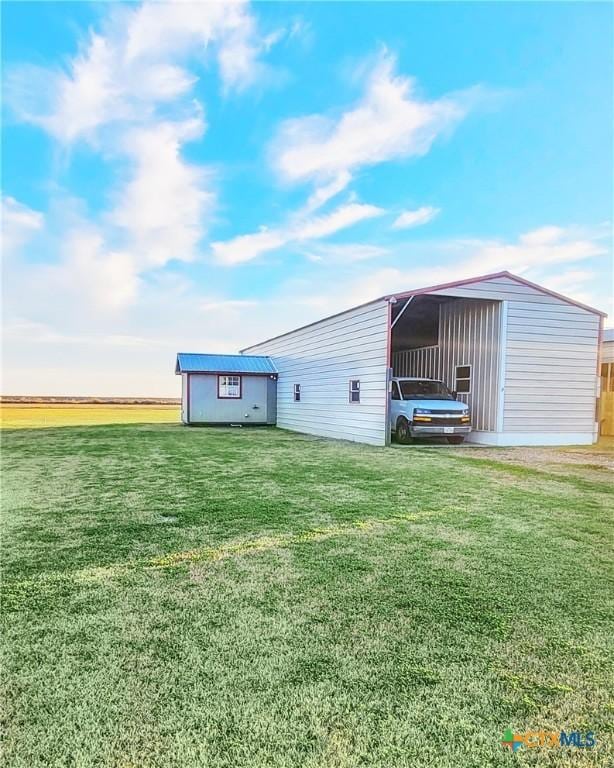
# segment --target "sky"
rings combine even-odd
[[[613,10],[609,3],[167,3],[3,2],[2,7],[2,88],[3,394],[135,396],[178,396],[180,387],[173,371],[177,351],[235,353],[242,347],[382,295],[506,269],[612,314]]]

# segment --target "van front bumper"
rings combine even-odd
[[[412,437],[434,437],[454,435],[468,435],[471,431],[471,425],[465,425],[448,426],[442,425],[416,425],[412,424],[410,427],[410,433]]]

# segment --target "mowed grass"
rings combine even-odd
[[[557,473],[443,448],[380,449],[306,437],[272,429],[190,429],[169,424],[124,425],[12,430],[3,432],[3,595],[5,763],[13,768],[107,768],[415,767],[612,765],[613,578],[610,476],[593,468],[594,458]],[[594,730],[598,748],[506,752],[500,743],[504,729]]]
[[[180,423],[180,407],[173,405],[127,405],[85,404],[12,404],[0,404],[0,428],[34,428],[68,426],[80,426],[106,424],[139,423]]]

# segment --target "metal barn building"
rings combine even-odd
[[[277,426],[291,430],[378,445],[389,444],[389,385],[391,375],[440,378],[471,407],[473,431],[470,440],[491,445],[553,445],[593,443],[597,438],[596,407],[599,343],[604,313],[504,271],[480,277],[386,296],[247,348],[242,353],[270,356],[279,374],[277,390]]]
[[[182,397],[181,416],[183,424],[246,424],[255,425],[276,424],[276,397],[277,371],[272,361],[265,356],[222,355],[178,353],[174,372],[182,377]]]

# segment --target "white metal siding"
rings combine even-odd
[[[441,351],[441,377],[450,389],[454,390],[456,385],[455,378],[456,366],[470,365],[470,394],[459,393],[457,398],[470,406],[472,428],[481,431],[496,431],[499,388],[499,356],[498,349],[500,330],[500,314],[501,302],[493,301],[479,301],[462,299],[441,304],[440,311],[439,344]]]
[[[291,430],[329,437],[346,439],[384,446],[386,439],[388,305],[384,300],[366,306],[357,308],[244,350],[248,354],[265,354],[271,356],[279,372],[277,395],[277,426]],[[349,379],[360,379],[360,403],[349,403]],[[297,382],[301,387],[301,401],[294,403],[294,386]]]
[[[555,432],[588,436],[595,432],[596,371],[598,348],[598,333],[600,319],[598,315],[505,277],[501,277],[474,284],[433,292],[437,294],[503,300],[507,300],[507,337],[506,341],[503,428],[504,433],[546,434]]]

